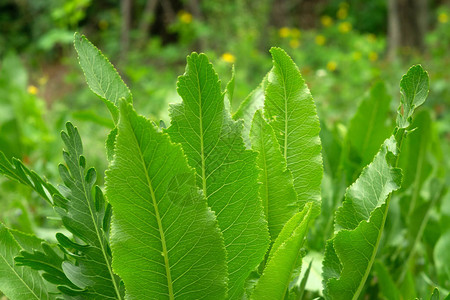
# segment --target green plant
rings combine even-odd
[[[58,167],[64,184],[57,189],[18,160],[10,161],[0,152],[0,173],[33,189],[55,209],[69,234],[58,233],[55,245],[1,226],[0,259],[0,290],[11,299],[157,299],[302,299],[308,276],[299,276],[308,231],[320,214],[323,169],[319,120],[312,97],[294,62],[281,48],[272,48],[273,68],[258,89],[247,98],[232,117],[228,109],[233,96],[233,78],[223,93],[218,76],[204,54],[193,53],[188,57],[185,74],[179,77],[177,89],[183,101],[170,107],[171,124],[156,123],[135,112],[131,93],[107,59],[85,37],[75,34],[75,47],[89,87],[104,101],[116,126],[108,135],[106,144],[109,167],[106,173],[106,198],[96,183],[97,174],[93,168],[88,168],[78,130],[69,122],[61,135],[66,149],[63,154],[65,162]],[[330,299],[357,299],[363,290],[375,259],[386,220],[392,192],[400,188],[402,174],[398,168],[399,149],[408,131],[414,110],[424,102],[428,92],[428,74],[418,65],[411,68],[401,81],[402,98],[394,133],[384,141],[374,159],[347,190],[345,201],[336,214],[336,235],[327,243],[324,262],[324,296]]]

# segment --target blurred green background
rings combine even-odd
[[[180,101],[176,91],[176,79],[184,72],[186,55],[193,51],[205,52],[213,63],[224,86],[231,77],[234,64],[236,81],[232,109],[236,110],[240,103],[261,81],[271,68],[270,46],[283,47],[297,64],[315,99],[322,125],[322,140],[329,160],[340,156],[351,125],[350,121],[361,100],[368,97],[370,88],[384,82],[380,96],[374,92],[371,97],[392,97],[390,119],[394,118],[399,101],[399,80],[412,64],[420,63],[430,74],[430,94],[425,106],[433,125],[433,142],[439,144],[440,161],[433,163],[449,170],[450,135],[450,1],[438,0],[258,0],[97,0],[1,0],[0,5],[0,149],[9,158],[16,157],[53,182],[59,182],[57,166],[62,159],[59,133],[68,119],[78,126],[82,135],[88,160],[101,174],[107,166],[104,141],[113,124],[104,105],[87,87],[72,44],[74,31],[82,32],[111,60],[132,91],[137,111],[155,120],[168,122],[168,103]],[[34,193],[12,182],[0,177],[0,218],[6,225],[52,240],[60,222],[50,217],[54,213]],[[435,220],[426,230],[440,230],[430,241],[432,250],[440,237],[442,223],[449,225],[450,207],[448,195]],[[326,185],[335,185],[333,176],[339,165],[325,166],[324,198],[336,198]],[[329,229],[333,203],[320,224]],[[450,270],[441,280],[441,287],[450,282]],[[357,173],[348,175],[344,183],[349,184],[356,178]],[[310,247],[319,251],[324,243],[320,242]],[[440,175],[449,187],[449,175]],[[441,209],[449,216],[441,222]],[[450,245],[450,238],[448,233],[444,245]],[[360,159],[357,171],[366,162]],[[402,243],[394,239],[392,245]],[[416,280],[433,280],[427,277]]]

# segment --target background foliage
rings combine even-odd
[[[424,1],[427,5],[425,33],[422,37],[423,46],[405,43],[399,46],[392,55],[388,19],[391,12],[387,1],[337,0],[305,1],[270,0],[254,1],[235,0],[231,1],[133,0],[111,1],[71,0],[5,0],[0,3],[0,132],[0,149],[9,158],[20,158],[30,168],[58,183],[57,163],[61,161],[59,132],[64,129],[65,120],[72,120],[84,135],[84,152],[101,175],[108,162],[104,154],[104,137],[114,125],[107,110],[85,86],[72,44],[74,31],[83,32],[111,59],[132,91],[136,110],[155,120],[161,119],[168,124],[168,104],[181,101],[175,90],[177,76],[183,73],[186,55],[193,51],[207,53],[220,76],[223,90],[231,75],[235,65],[235,84],[231,105],[234,112],[271,68],[270,46],[280,46],[287,50],[299,68],[315,100],[320,119],[325,173],[322,185],[322,211],[304,246],[307,253],[304,266],[312,262],[306,288],[305,300],[320,294],[322,253],[326,242],[332,235],[334,210],[342,203],[346,187],[358,177],[363,167],[370,162],[382,143],[391,134],[395,121],[395,110],[400,100],[397,83],[410,65],[420,63],[430,74],[430,91],[428,100],[412,122],[417,129],[405,140],[399,165],[404,171],[403,187],[394,195],[379,253],[365,289],[368,299],[409,299],[428,296],[433,287],[439,287],[442,294],[448,294],[450,283],[450,261],[447,250],[450,245],[450,197],[446,190],[450,183],[448,154],[450,150],[450,54],[450,6],[448,1]],[[36,194],[10,181],[0,178],[0,218],[7,227],[34,234],[51,243],[62,221]],[[103,186],[103,176],[98,176],[96,184]],[[414,12],[409,12],[410,18],[417,18]],[[398,15],[402,21],[409,16]],[[373,119],[366,117],[376,111]]]

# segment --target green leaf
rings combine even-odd
[[[77,239],[80,243],[71,242],[61,234],[56,235],[60,244],[74,259],[70,261],[65,261],[66,270],[70,270],[71,274],[70,281],[84,282],[83,286],[74,287],[74,283],[61,288],[66,294],[77,295],[83,294],[85,296],[121,299],[121,293],[118,285],[119,280],[110,267],[111,257],[108,242],[108,228],[104,224],[109,222],[110,209],[108,204],[106,204],[100,189],[94,186],[96,179],[96,171],[92,168],[86,171],[86,161],[83,155],[83,149],[81,139],[75,127],[70,123],[66,123],[68,133],[62,132],[62,138],[67,148],[67,152],[62,153],[67,165],[59,165],[59,171],[65,185],[60,187],[61,192],[25,166],[19,160],[13,159],[11,164],[0,151],[0,172],[8,177],[32,188],[42,197],[52,204],[61,218],[64,225]],[[46,256],[34,256],[34,258],[42,258],[41,264],[45,264]],[[97,276],[97,274],[104,274],[104,276]],[[97,265],[91,262],[98,261]],[[31,252],[32,248],[26,251]]]
[[[300,251],[303,246],[308,229],[310,221],[314,218],[313,213],[313,203],[307,203],[304,207],[302,211],[294,215],[285,225],[274,243],[269,255],[269,259],[261,277],[255,287],[254,291],[251,296],[251,299],[283,299],[288,289],[290,283],[294,278],[295,272],[301,265],[302,256]]]
[[[430,158],[431,147],[433,134],[431,124],[432,122],[429,110],[421,110],[414,118],[411,124],[412,132],[408,133],[407,137],[401,148],[402,155],[399,160],[399,165],[404,172],[404,177],[402,185],[402,190],[407,190],[411,197],[404,209],[405,216],[408,220],[413,211],[419,203],[420,192],[427,178],[430,176],[432,169]]]
[[[392,157],[397,155],[397,145],[393,136],[386,140],[371,164],[366,167],[354,184],[347,189],[343,204],[336,213],[335,221],[341,230],[327,244],[323,266],[324,284],[324,294],[330,299],[356,299],[361,291],[372,267],[381,236],[387,214],[388,203],[386,201],[390,193],[398,189],[401,182],[401,170],[392,166]]]
[[[292,176],[286,166],[286,162],[282,154],[274,132],[272,128],[264,119],[260,110],[257,110],[254,117],[250,134],[253,150],[258,151],[257,164],[260,169],[259,180],[262,184],[260,188],[260,194],[264,208],[265,215],[268,222],[268,226],[271,237],[274,242],[286,222],[299,210],[296,193],[293,187],[293,181]]]
[[[11,162],[7,159],[3,152],[0,151],[0,173],[7,177],[31,188],[37,192],[43,199],[52,204],[52,197],[50,196],[56,195],[62,197],[59,191],[49,183],[34,172],[27,168],[20,160],[13,158]]]
[[[448,230],[442,234],[435,246],[433,252],[433,257],[435,261],[436,270],[441,281],[445,283],[450,283],[450,263],[449,265],[450,257],[450,250],[449,252],[450,244],[450,230]]]
[[[430,296],[429,300],[440,300],[440,294],[438,288],[434,288],[434,289],[431,296]]]
[[[131,93],[112,64],[108,60],[85,36],[75,32],[74,41],[74,45],[77,52],[80,65],[84,73],[87,82],[91,90],[102,99],[110,111],[113,117],[114,123],[117,123],[118,117],[118,103],[119,99],[123,98],[132,103],[132,97]]]
[[[53,249],[48,243],[43,243],[38,247],[33,247],[30,249],[24,249],[27,251],[21,251],[19,256],[15,257],[16,266],[28,266],[35,270],[43,271],[42,276],[44,279],[53,284],[60,286],[66,286],[73,290],[78,290],[79,293],[81,290],[68,279],[62,268],[62,264],[65,258],[56,253],[56,249]],[[41,248],[43,250],[37,250]]]
[[[316,207],[320,208],[320,189],[323,172],[320,137],[319,139],[320,125],[313,99],[308,88],[295,64],[285,51],[279,48],[270,49],[273,59],[273,68],[269,75],[265,96],[265,116],[273,127],[288,167],[292,174],[295,188],[301,208],[309,201],[314,201]]]
[[[308,280],[312,265],[313,261],[311,260],[309,263],[308,267],[305,272],[303,277],[299,285],[294,287],[290,294],[290,298],[288,299],[293,299],[302,300],[305,292],[306,285]]]
[[[267,74],[257,88],[252,91],[244,100],[240,105],[238,109],[233,116],[233,120],[242,120],[244,125],[242,135],[245,144],[247,148],[251,148],[251,143],[249,135],[250,133],[253,118],[256,111],[264,107],[265,91],[268,81],[268,75]]]
[[[41,300],[50,299],[54,299],[54,296],[50,295],[41,277],[37,271],[27,268],[28,267],[17,266],[14,261],[14,256],[19,254],[22,247],[16,241],[11,233],[4,225],[0,223],[0,291],[4,293],[9,298],[15,300],[27,300],[36,299]],[[22,235],[22,242],[27,243],[25,235]]]
[[[227,270],[223,240],[213,212],[206,205],[206,201],[201,192],[196,186],[194,170],[189,167],[180,146],[172,143],[167,134],[160,132],[149,120],[136,114],[131,105],[122,100],[120,107],[120,118],[116,141],[115,158],[108,169],[106,177],[107,195],[113,207],[111,246],[113,253],[113,267],[122,278],[126,287],[127,299],[148,299],[149,297],[161,299],[190,298],[202,299],[206,298],[223,299],[226,293],[226,278]]]
[[[349,147],[349,159],[353,158],[353,162],[356,166],[349,170],[352,181],[354,180],[354,175],[358,175],[362,168],[371,162],[374,156],[378,151],[384,140],[389,137],[393,129],[388,120],[390,109],[391,98],[387,91],[384,82],[377,82],[371,89],[369,94],[364,97],[360,103],[356,112],[350,122],[347,135],[347,147]]]
[[[108,232],[104,225],[105,220],[109,220],[108,206],[99,187],[94,187],[97,177],[95,169],[91,168],[86,171],[86,160],[83,154],[83,147],[78,131],[71,123],[66,123],[67,133],[62,131],[61,136],[67,149],[63,153],[65,164],[59,164],[60,175],[65,186],[60,187],[65,197],[57,201],[56,210],[59,214],[65,227],[76,237],[77,242],[73,242],[61,234],[57,234],[58,242],[69,252],[75,250],[73,256],[76,260],[75,264],[65,260],[62,266],[65,274],[71,281],[81,289],[85,289],[84,294],[105,299],[121,299],[121,294],[119,286],[119,280],[112,270],[111,265],[111,256],[108,241]],[[92,261],[96,261],[95,265]]]
[[[203,191],[212,210],[216,212],[219,226],[223,233],[227,255],[229,278],[229,298],[234,299],[240,298],[244,291],[244,283],[249,274],[257,267],[263,258],[269,243],[269,236],[261,202],[258,194],[259,188],[257,180],[258,172],[256,165],[256,153],[250,150],[246,150],[241,135],[242,123],[233,121],[224,107],[224,97],[218,77],[213,68],[204,54],[193,53],[188,57],[186,70],[184,75],[179,77],[177,86],[178,92],[183,99],[182,103],[171,107],[171,125],[167,130],[173,141],[181,143],[189,163],[197,171],[197,184]]]
[[[397,168],[398,162],[398,152],[404,137],[407,124],[398,122],[393,135],[386,140],[372,162],[361,173],[358,179],[347,189],[343,205],[337,210],[335,218],[337,234],[326,244],[325,257],[323,264],[324,294],[327,299],[358,299],[373,265],[385,224],[390,200],[390,194],[400,188],[401,178],[401,170]],[[425,80],[428,84],[428,79],[424,80],[422,76],[413,75],[423,69],[419,65],[410,69],[402,79],[401,84],[402,94],[410,86],[421,86]],[[408,125],[415,107],[423,102],[420,98],[428,93],[417,88],[418,95],[412,95],[408,92],[408,97],[418,101],[409,101],[416,104],[411,106],[406,118]],[[401,103],[406,103],[403,97]],[[419,72],[426,76],[426,72]]]
[[[228,111],[231,113],[233,110],[233,97],[235,85],[235,67],[233,63],[232,70],[232,74],[231,78],[227,84],[226,87],[226,96],[227,100],[226,100],[225,104],[229,103]]]
[[[400,83],[401,91],[401,103],[398,110],[397,121],[397,128],[406,128],[408,127],[415,108],[421,105],[426,99],[428,94],[429,86],[429,82],[428,73],[424,71],[421,65],[416,65],[411,67],[408,71],[402,78]]]
[[[401,300],[400,292],[396,286],[394,281],[391,275],[385,265],[380,261],[376,261],[374,265],[374,270],[377,275],[377,279],[379,287],[380,293],[383,297],[382,299],[393,300]]]

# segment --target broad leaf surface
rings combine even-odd
[[[384,225],[387,207],[386,202],[388,195],[400,187],[401,179],[401,173],[399,169],[393,168],[391,164],[392,156],[397,155],[395,138],[391,137],[384,144],[372,163],[364,169],[355,183],[347,189],[343,205],[336,213],[336,224],[340,230],[333,239],[329,241],[326,248],[323,271],[324,279],[324,294],[330,299],[356,299],[361,291],[373,263]]]
[[[267,81],[268,75],[266,75],[263,80],[256,89],[253,90],[242,102],[239,107],[237,111],[234,113],[233,118],[235,120],[243,120],[244,127],[242,133],[243,138],[247,148],[251,148],[251,143],[249,135],[250,133],[253,118],[255,113],[258,109],[262,109],[264,106],[265,94],[265,90],[268,82]]]
[[[131,103],[132,97],[129,90],[114,67],[104,55],[84,36],[76,32],[74,39],[74,45],[77,52],[80,65],[85,75],[86,80],[91,90],[101,98],[107,106],[113,117],[115,123],[117,123],[118,117],[118,105],[119,99],[124,98]]]
[[[286,222],[297,212],[299,208],[295,191],[293,187],[293,181],[291,173],[287,170],[286,163],[272,127],[265,121],[260,110],[258,110],[254,117],[250,134],[253,150],[258,151],[257,164],[261,170],[259,176],[259,183],[261,181],[260,194],[271,237],[274,242]]]
[[[312,203],[307,203],[304,207],[302,211],[297,213],[286,223],[272,247],[267,264],[261,277],[255,287],[250,299],[283,299],[288,289],[289,285],[294,278],[295,272],[301,265],[302,256],[300,251],[303,246],[306,235],[308,231],[309,223],[314,217],[312,212],[313,208]]]
[[[177,86],[178,92],[183,99],[182,103],[171,107],[171,125],[167,130],[173,141],[181,143],[189,163],[197,172],[197,183],[207,197],[208,203],[212,210],[216,212],[219,226],[223,233],[227,255],[229,278],[229,298],[234,299],[240,298],[244,291],[244,283],[250,272],[256,268],[263,258],[269,243],[269,236],[261,202],[258,194],[259,186],[257,181],[258,173],[256,166],[256,153],[250,150],[246,150],[241,136],[242,128],[242,123],[233,121],[224,107],[224,98],[218,77],[205,55],[193,53],[188,57],[186,70],[184,75],[179,77]]]
[[[423,104],[427,97],[429,89],[429,78],[427,72],[419,65],[415,65],[409,69],[407,73],[403,76],[400,83],[401,93],[401,104],[398,110],[397,123],[397,127],[402,128],[406,128],[409,126],[411,118],[415,109],[422,104]]]
[[[205,299],[223,299],[226,293],[226,276],[227,272],[223,242],[214,214],[206,205],[206,201],[195,182],[195,171],[188,165],[180,145],[173,144],[166,133],[161,133],[148,119],[137,115],[130,105],[122,101],[116,142],[115,157],[107,172],[106,186],[108,198],[114,209],[111,233],[111,246],[113,253],[113,267],[122,278],[126,287],[127,299],[184,299],[188,298]]]
[[[23,249],[14,238],[10,231],[2,224],[0,222],[0,291],[4,293],[8,298],[16,300],[30,300],[35,299],[39,300],[54,299],[48,292],[45,284],[38,272],[27,267],[17,266],[14,261],[14,256],[18,255],[21,249]],[[25,236],[20,240],[24,243],[28,243]]]
[[[279,48],[270,49],[273,59],[273,68],[268,77],[268,84],[265,94],[265,116],[273,127],[288,167],[292,174],[294,181],[294,185],[301,208],[309,201],[314,201],[316,206],[320,208],[320,189],[323,172],[320,137],[319,139],[320,125],[313,99],[308,88],[295,64],[285,51]]]

